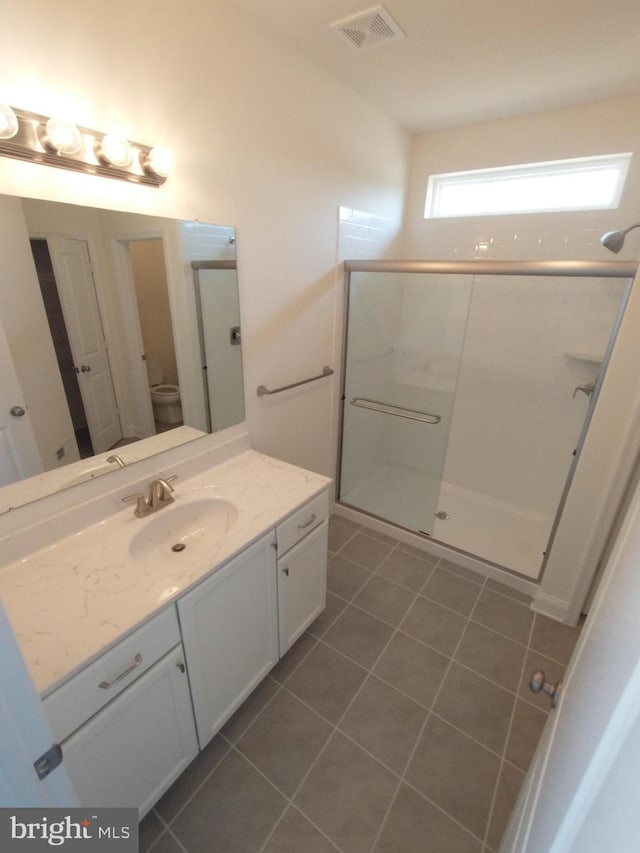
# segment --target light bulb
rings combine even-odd
[[[96,143],[96,153],[99,159],[114,167],[125,168],[131,164],[133,154],[130,143],[125,138],[112,134],[106,134],[100,142]]]
[[[77,127],[73,124],[64,120],[51,118],[47,121],[45,131],[44,141],[45,145],[57,153],[65,155],[73,155],[78,153],[82,146],[82,136]]]
[[[0,139],[9,139],[17,134],[19,127],[18,119],[13,109],[9,106],[4,104],[0,104]]]
[[[142,154],[141,163],[143,170],[161,178],[167,178],[171,169],[172,159],[170,153],[164,148],[157,147],[152,149],[147,155]]]

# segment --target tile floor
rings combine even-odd
[[[524,594],[335,516],[331,519],[327,608],[141,823],[139,851],[160,853],[489,853],[496,849],[547,716],[548,701],[529,692],[525,679],[539,666],[553,682],[562,676],[579,632],[532,613]]]

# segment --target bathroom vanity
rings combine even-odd
[[[0,592],[29,669],[81,803],[88,806],[136,805],[142,817],[197,755],[325,606],[329,479],[238,446],[228,459],[211,464],[211,456],[197,456],[172,471],[163,469],[159,476],[177,475],[173,503],[144,518],[135,518],[132,506],[121,503],[132,488],[130,484],[97,498],[91,522],[82,526],[82,509],[74,510],[31,531],[31,540],[38,550],[28,551],[29,528],[16,534],[25,541],[11,546],[13,560],[0,569]]]

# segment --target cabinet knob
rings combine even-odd
[[[282,569],[282,571],[285,576],[289,576],[289,569],[290,568],[286,567]]]
[[[184,662],[181,661],[176,663],[176,667],[178,668],[180,672],[184,674],[185,672],[185,666]]]

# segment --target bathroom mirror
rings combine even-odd
[[[0,427],[0,511],[115,470],[121,466],[244,420],[244,405],[235,228],[228,226],[198,223],[0,195],[0,255],[4,272],[0,280],[0,356],[5,352],[0,389],[5,411]],[[26,433],[31,432],[23,446],[17,433]]]

